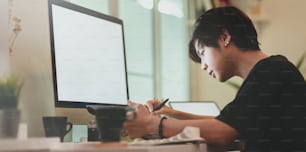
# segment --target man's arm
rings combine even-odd
[[[215,119],[211,119],[193,120],[178,120],[168,119],[163,121],[163,135],[166,137],[174,136],[175,135],[182,131],[184,127],[188,126],[192,126],[200,128],[200,133],[201,137],[205,139],[208,144],[224,147],[229,144],[238,137],[239,134],[235,129],[219,120]]]
[[[207,119],[187,120],[169,119],[165,119],[162,123],[162,131],[164,137],[170,137],[175,135],[181,132],[187,126],[192,126],[200,128],[200,133],[201,137],[205,139],[207,143],[221,147],[224,147],[229,144],[238,137],[238,133],[235,129],[219,120],[215,119]],[[143,105],[139,105],[137,109],[137,120],[130,122],[126,122],[124,125],[130,137],[142,137],[145,135],[150,133],[159,134],[159,129],[160,117],[155,115],[150,114]]]

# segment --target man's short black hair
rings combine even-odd
[[[253,23],[249,17],[239,9],[232,6],[226,7],[220,7],[211,9],[207,11],[198,18],[195,23],[191,34],[191,38],[189,42],[189,55],[192,60],[200,63],[201,61],[195,50],[194,43],[197,40],[200,46],[207,46],[212,47],[219,48],[218,41],[219,36],[223,34],[226,29],[231,36],[231,43],[233,43],[239,48],[243,50],[260,50],[259,45],[257,38],[257,33]]]

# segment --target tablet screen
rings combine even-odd
[[[211,101],[190,101],[186,102],[178,101],[170,101],[169,104],[170,107],[176,110],[177,110],[189,113],[200,115],[212,116],[216,116],[220,114],[220,110],[218,106],[215,102]]]

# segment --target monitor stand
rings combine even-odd
[[[100,108],[102,107],[113,106],[123,107],[127,107],[127,105],[87,105],[86,108],[89,113],[95,116],[95,111]]]

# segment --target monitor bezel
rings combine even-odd
[[[123,47],[123,51],[125,74],[126,87],[127,99],[128,102],[129,98],[128,82],[127,73],[126,54],[124,31],[123,27],[123,22],[121,19],[89,9],[69,2],[61,0],[48,0],[49,25],[50,32],[50,36],[51,58],[51,65],[52,73],[53,79],[52,77],[53,83],[54,97],[55,107],[74,108],[86,108],[90,105],[109,105],[126,106],[127,104],[121,104],[99,103],[83,102],[69,101],[59,101],[58,99],[57,78],[56,68],[54,39],[53,26],[53,24],[52,5],[56,5],[65,8],[81,13],[91,16],[103,19],[115,23],[120,24],[122,29]]]

